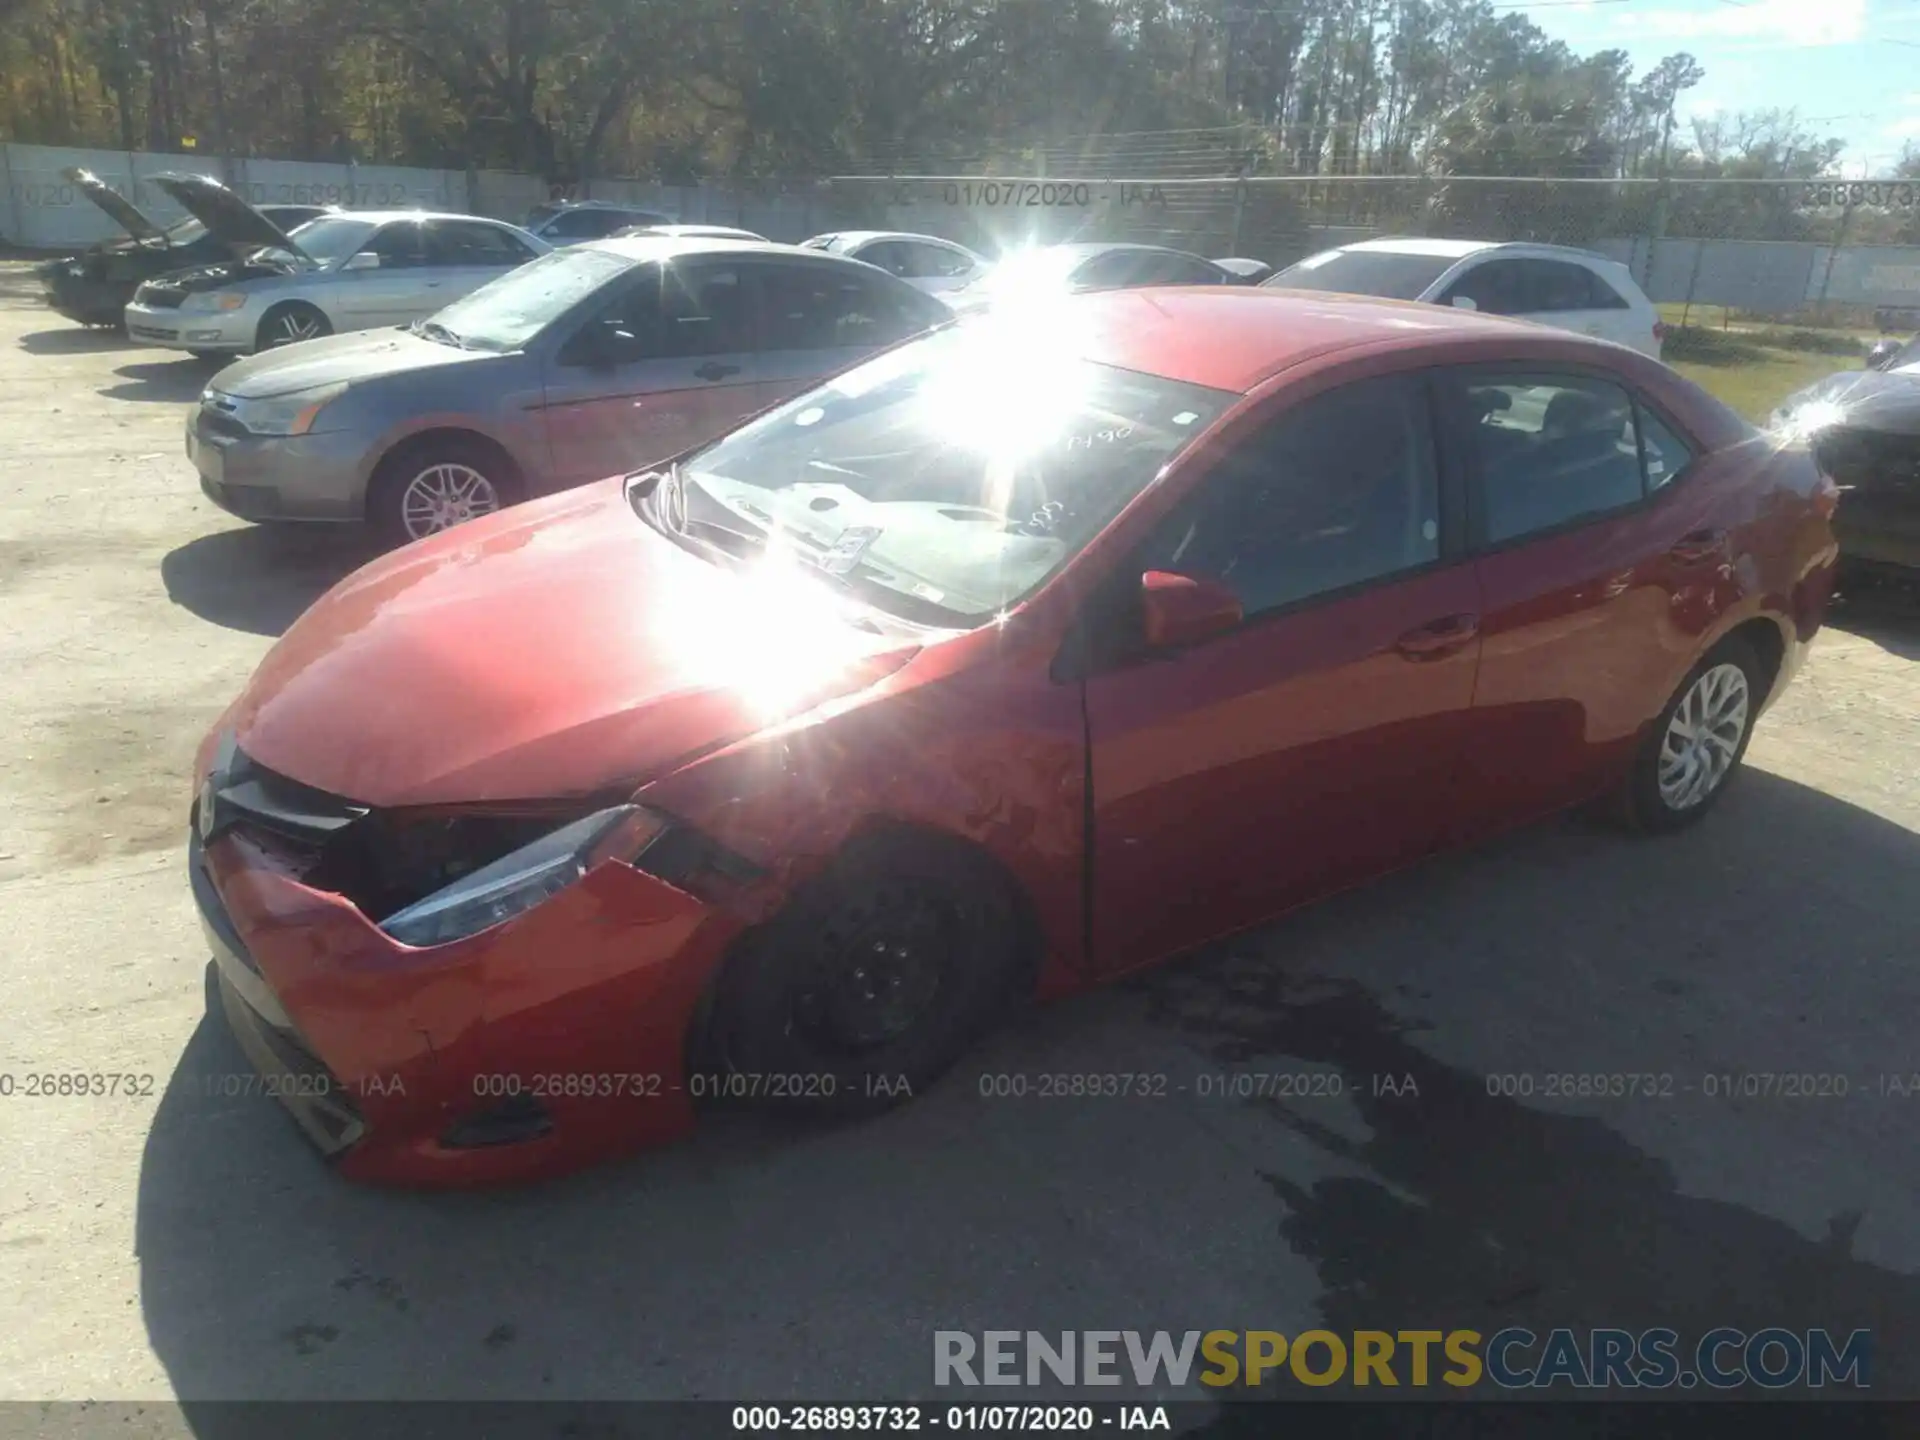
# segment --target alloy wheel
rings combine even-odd
[[[317,314],[299,311],[290,311],[277,318],[269,336],[269,348],[278,348],[319,337],[323,330],[323,322]]]
[[[442,463],[424,468],[410,480],[401,496],[401,520],[409,540],[436,534],[468,520],[497,511],[502,507],[497,489],[486,476],[466,464]]]
[[[1707,669],[1694,680],[1671,717],[1659,754],[1657,778],[1661,800],[1671,811],[1682,812],[1700,804],[1718,789],[1732,769],[1749,721],[1750,695],[1746,674],[1739,665],[1723,662]]]

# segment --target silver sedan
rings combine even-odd
[[[214,503],[248,520],[370,521],[394,544],[416,539],[533,495],[641,468],[718,437],[747,417],[902,339],[952,317],[943,304],[869,264],[773,243],[637,237],[570,246],[513,272],[412,327],[319,340],[254,357],[217,374],[188,418],[186,446]]]
[[[124,312],[130,337],[207,358],[259,351],[346,331],[391,327],[421,318],[553,248],[511,224],[472,216],[419,211],[366,211],[323,217],[289,234],[224,186],[206,177],[168,176],[157,182],[228,247],[234,259],[168,274],[140,285]]]

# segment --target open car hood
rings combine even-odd
[[[136,240],[163,239],[165,234],[162,227],[91,172],[80,168],[69,168],[62,171],[63,178]]]
[[[275,247],[315,264],[285,232],[229,188],[208,176],[173,174],[154,177],[153,181],[241,258],[262,247]]]

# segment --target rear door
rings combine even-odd
[[[1511,368],[1474,366],[1443,370],[1442,406],[1461,467],[1470,477],[1470,531],[1484,606],[1481,656],[1461,839],[1523,821],[1596,794],[1620,774],[1640,731],[1667,700],[1675,661],[1695,644],[1680,622],[1700,612],[1729,560],[1724,536],[1705,523],[1707,497],[1683,482],[1697,448],[1681,429],[1607,371],[1576,366]]]
[[[740,416],[756,408],[755,317],[743,264],[711,258],[639,267],[557,350],[544,378],[547,435],[556,484],[571,485],[644,467],[722,433]]]
[[[753,410],[779,402],[882,349],[947,318],[944,307],[900,281],[838,262],[759,260],[751,263],[762,320],[757,388]]]
[[[1422,856],[1439,843],[1452,810],[1478,658],[1478,585],[1442,488],[1426,377],[1413,372],[1357,380],[1283,409],[1228,453],[1164,519],[1111,583],[1123,603],[1148,569],[1213,580],[1235,591],[1246,614],[1237,630],[1177,653],[1146,654],[1125,627],[1139,623],[1132,606],[1095,604],[1121,634],[1095,639],[1092,653],[1112,656],[1084,682],[1093,779],[1093,939],[1102,969],[1124,970],[1255,923],[1289,906]]]
[[[423,223],[428,265],[416,317],[427,315],[535,257],[532,250],[508,230],[479,220],[435,219]]]

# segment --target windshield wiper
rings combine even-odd
[[[433,320],[417,320],[409,328],[414,335],[462,349],[471,348],[464,339],[445,325]]]

